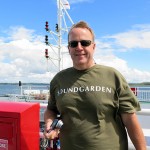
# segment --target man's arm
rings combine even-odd
[[[122,119],[125,126],[127,130],[129,136],[134,146],[135,146],[136,150],[146,150],[146,143],[144,135],[141,127],[138,121],[137,117],[135,113],[123,113],[125,114],[121,114]]]
[[[53,112],[53,111],[46,109],[44,113],[44,117],[45,127],[44,136],[49,139],[53,139],[58,136],[58,130],[54,130],[50,132],[47,131],[50,131],[50,127],[53,121],[57,116],[56,113]]]

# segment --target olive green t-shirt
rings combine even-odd
[[[100,65],[95,65],[89,69],[80,71],[72,67],[67,69],[60,72],[55,76],[51,82],[50,87],[50,91],[51,97],[48,104],[48,109],[49,109],[61,114],[62,120],[64,124],[61,129],[60,134],[61,150],[127,150],[128,148],[127,136],[125,128],[121,120],[120,115],[122,113],[132,113],[136,111],[140,110],[139,103],[127,83],[123,76],[117,71],[113,68]]]

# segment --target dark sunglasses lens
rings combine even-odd
[[[78,43],[78,41],[71,41],[69,44],[69,46],[73,48],[76,47],[77,47]]]
[[[80,41],[81,45],[84,46],[88,46],[92,43],[91,42],[90,40],[84,40]]]
[[[80,41],[79,41],[83,47],[89,46],[91,43],[91,41],[89,40],[82,40]],[[78,41],[70,41],[69,44],[70,47],[74,48],[78,46]]]

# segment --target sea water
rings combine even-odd
[[[20,84],[15,83],[17,84],[4,83],[0,83],[0,96],[4,96],[10,94],[20,94],[21,90],[21,86],[18,85]],[[148,116],[138,115],[138,119],[141,125],[142,129],[146,130],[148,129],[149,131],[150,127],[150,116]],[[22,89],[32,88],[33,89],[49,89],[49,84],[32,83],[30,84],[24,84],[22,85]],[[150,102],[146,103],[148,102],[140,102],[142,110],[143,109],[150,109]],[[150,92],[150,87],[137,87],[141,90],[145,90],[145,89]],[[148,136],[147,138],[146,136],[147,145],[150,146],[150,136]]]
[[[10,84],[12,83],[0,83],[0,96],[4,96],[10,94],[20,94],[21,92],[21,87],[24,91],[24,89],[33,89],[37,90],[35,89],[44,90],[48,90],[49,88],[49,84],[35,83],[22,84],[22,86],[18,86],[20,85],[16,83],[12,84],[14,83]]]

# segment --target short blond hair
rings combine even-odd
[[[68,40],[69,42],[69,38],[70,32],[71,32],[73,28],[85,28],[89,30],[92,36],[94,42],[95,38],[94,32],[88,24],[89,23],[87,23],[84,21],[80,21],[78,22],[75,24],[74,23],[70,30],[68,34]]]

